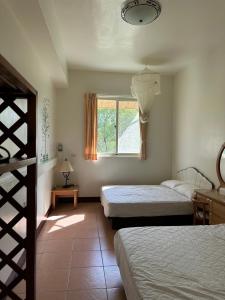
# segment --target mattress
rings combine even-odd
[[[115,236],[115,251],[117,260],[125,290],[127,296],[127,300],[143,300],[147,299],[174,300],[182,299],[191,300],[220,300],[225,299],[225,225],[213,225],[209,226],[149,227],[120,229]]]
[[[187,215],[192,214],[192,206],[191,199],[179,193],[174,190],[164,186],[160,185],[120,185],[122,186],[116,185],[118,186],[103,186],[101,196],[101,202],[104,208],[104,213],[106,217],[132,217],[149,216],[182,215]]]

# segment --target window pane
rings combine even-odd
[[[114,100],[104,100],[100,99],[102,100],[98,100],[98,137],[97,152],[100,153],[116,153],[116,101]]]
[[[138,105],[136,101],[119,101],[118,130],[118,153],[140,153],[140,133],[139,118],[139,114]]]

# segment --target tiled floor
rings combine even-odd
[[[39,236],[37,247],[37,300],[117,300],[126,300],[121,281],[119,270],[116,264],[113,248],[113,239],[115,232],[112,230],[108,221],[104,216],[100,204],[96,203],[85,203],[79,204],[77,209],[73,210],[71,205],[67,203],[58,206],[48,219],[46,224]],[[18,290],[22,292],[23,288],[21,285]]]

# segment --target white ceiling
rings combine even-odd
[[[127,72],[135,72],[141,70],[144,65],[150,65],[153,71],[174,73],[195,56],[225,44],[225,0],[160,0],[162,7],[162,12],[159,18],[151,24],[143,26],[133,26],[124,22],[120,16],[121,0],[7,0],[31,42],[47,68],[51,70],[52,76],[55,80],[62,81],[62,78],[66,78],[66,69],[82,69]]]
[[[120,16],[120,11],[122,0],[53,0],[57,17],[57,21],[67,63],[70,68],[77,68],[94,69],[112,71],[136,71],[141,69],[144,64],[153,65],[153,69],[172,72],[176,70],[189,59],[200,52],[213,47],[225,41],[224,28],[225,30],[225,0],[160,0],[162,7],[162,12],[158,20],[151,24],[137,27],[128,24],[123,21]]]

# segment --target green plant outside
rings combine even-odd
[[[98,133],[97,152],[100,153],[116,153],[116,109],[98,108],[98,130],[97,135]],[[138,113],[136,109],[132,109],[126,108],[125,109],[121,108],[120,110],[119,108],[118,123],[118,139],[119,139],[135,118],[137,114]]]

